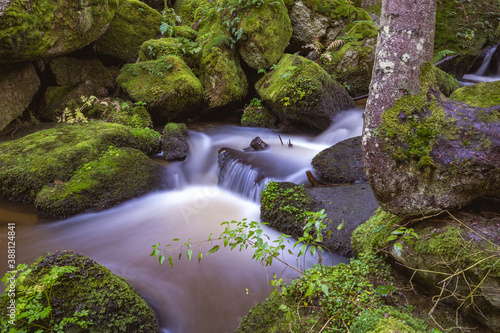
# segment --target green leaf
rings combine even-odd
[[[394,249],[398,255],[399,256],[401,255],[401,251],[403,247],[401,243],[395,243],[394,245]]]
[[[322,292],[326,295],[324,296],[329,296],[329,290],[327,285],[323,284],[321,284],[321,286]]]
[[[345,220],[342,220],[341,224],[337,226],[337,230],[342,230],[343,229]]]
[[[199,251],[198,258],[198,262],[201,262],[203,256],[201,251],[200,253]]]
[[[288,306],[285,304],[281,304],[279,307],[280,310],[284,311],[288,311]]]
[[[379,285],[376,289],[375,291],[379,293],[383,296],[387,296],[392,290],[397,289],[392,285],[383,286],[385,285]]]
[[[191,261],[192,255],[192,249],[189,248],[187,251],[187,255],[188,261]]]
[[[390,235],[385,241],[386,243],[396,239],[399,237],[396,235]]]
[[[165,259],[165,256],[164,255],[160,255],[159,257],[159,261],[160,267],[162,265]]]
[[[174,238],[173,241],[179,241],[179,238]]]
[[[171,254],[168,258],[169,263],[172,268],[173,266],[173,260]]]
[[[216,245],[210,249],[207,253],[207,255],[213,253],[217,252],[218,251],[220,247],[219,245]]]

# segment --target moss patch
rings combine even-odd
[[[142,61],[155,60],[165,56],[176,56],[180,58],[191,67],[194,67],[199,61],[200,55],[199,57],[200,49],[197,43],[183,37],[174,38],[169,36],[168,38],[152,39],[145,42],[141,45],[139,52],[139,60]]]
[[[241,126],[253,127],[272,128],[276,128],[278,120],[267,108],[260,103],[260,100],[256,100],[259,102],[253,102],[244,109],[243,114],[241,118]]]
[[[469,105],[477,107],[488,108],[494,106],[500,105],[500,81],[496,81],[494,82],[490,82],[480,83],[473,85],[463,87],[455,91],[450,97],[452,99],[469,104]],[[499,121],[499,111],[496,111],[494,117],[491,121]]]
[[[100,158],[107,151],[109,146],[137,148],[147,154],[159,151],[158,139],[160,135],[155,131],[148,129],[132,129],[122,125],[100,122],[88,122],[90,123],[67,124],[60,124],[54,128],[40,131],[10,142],[0,143],[0,182],[2,198],[16,201],[33,202],[43,186],[56,181],[61,182],[70,181],[76,171],[85,164]]]
[[[121,124],[135,128],[143,128],[147,127],[152,128],[153,126],[151,118],[144,104],[146,103],[133,103],[129,101],[124,101],[118,98],[114,99],[106,98],[100,100],[96,100],[89,110],[83,112],[90,118]]]
[[[73,318],[74,314],[84,311],[89,311],[82,319],[91,323],[86,330],[75,324],[66,324],[64,331],[77,333],[82,332],[100,332],[104,333],[127,332],[160,332],[154,313],[141,296],[121,277],[115,275],[105,267],[90,259],[80,254],[76,254],[71,251],[60,252],[48,253],[35,261],[28,269],[26,278],[16,287],[28,288],[43,284],[44,275],[50,274],[52,267],[76,267],[75,271],[71,273],[66,273],[58,277],[48,294],[48,300],[41,298],[40,302],[48,302],[53,312],[50,320],[38,319],[29,324],[25,320],[17,319],[16,328],[22,331],[32,331],[36,324],[43,326],[47,325],[52,329],[66,318]],[[0,303],[5,309],[9,301],[7,294],[2,294],[0,298]],[[3,311],[1,317],[2,327],[7,321]]]
[[[384,211],[379,208],[374,214],[371,219],[359,227],[352,233],[351,242],[354,253],[373,253],[384,247],[385,240],[394,227],[399,223],[400,219],[394,215]]]

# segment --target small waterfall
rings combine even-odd
[[[477,82],[489,82],[496,81],[500,80],[500,56],[498,47],[500,44],[498,44],[490,48],[486,54],[482,61],[481,65],[477,71],[471,74],[467,74],[462,77],[468,81]]]

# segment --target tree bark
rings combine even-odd
[[[488,109],[475,108],[448,99],[438,91],[433,67],[429,62],[433,54],[436,0],[383,0],[381,22],[369,96],[365,110],[362,148],[366,174],[376,199],[384,210],[399,215],[428,215],[452,208],[461,207],[480,195],[500,193],[500,174],[498,170],[500,144],[498,114],[500,106]]]

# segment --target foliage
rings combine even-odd
[[[82,328],[86,329],[91,322],[88,318],[88,310],[76,310],[72,317],[63,318],[59,323],[55,321],[53,310],[51,306],[51,298],[52,288],[58,284],[58,279],[64,275],[69,275],[76,271],[78,267],[68,266],[55,266],[50,269],[50,272],[44,275],[38,284],[31,285],[23,283],[28,277],[33,270],[24,264],[19,264],[17,269],[11,272],[7,272],[1,280],[5,285],[13,283],[16,287],[15,325],[7,325],[3,327],[2,332],[15,333],[27,331],[38,333],[47,332],[66,332],[65,326],[70,323],[78,325]],[[5,293],[2,297],[8,297]],[[10,279],[15,276],[14,280]]]
[[[275,128],[277,122],[277,118],[263,105],[261,100],[257,98],[253,98],[250,102],[248,106],[244,109],[243,114],[241,118],[241,125],[244,126],[254,127]]]
[[[402,241],[403,241],[411,245],[415,244],[414,243],[414,239],[418,240],[419,238],[418,234],[415,232],[413,228],[409,228],[402,226],[391,232],[390,236],[386,238],[385,242],[387,243],[394,240],[398,240],[398,241],[394,243],[393,247],[395,251],[398,255],[401,255],[401,251],[403,246],[401,242]]]
[[[451,55],[456,54],[456,52],[452,50],[446,49],[441,50],[436,52],[435,53],[433,57],[433,62],[434,64],[438,62],[446,57]]]
[[[356,319],[350,331],[353,333],[376,332],[392,332],[396,331],[400,332],[411,333],[425,332],[427,328],[423,320],[413,317],[407,310],[400,308],[395,308],[387,306],[384,306],[379,308],[373,308],[363,311]],[[438,333],[439,331],[435,330],[431,330],[432,333]],[[394,327],[397,329],[393,331]]]
[[[87,97],[85,96],[80,96],[83,103],[80,107],[75,109],[72,112],[67,106],[60,117],[57,117],[58,122],[69,123],[88,122],[87,117],[83,114],[84,110],[92,106],[97,98],[94,96]]]

